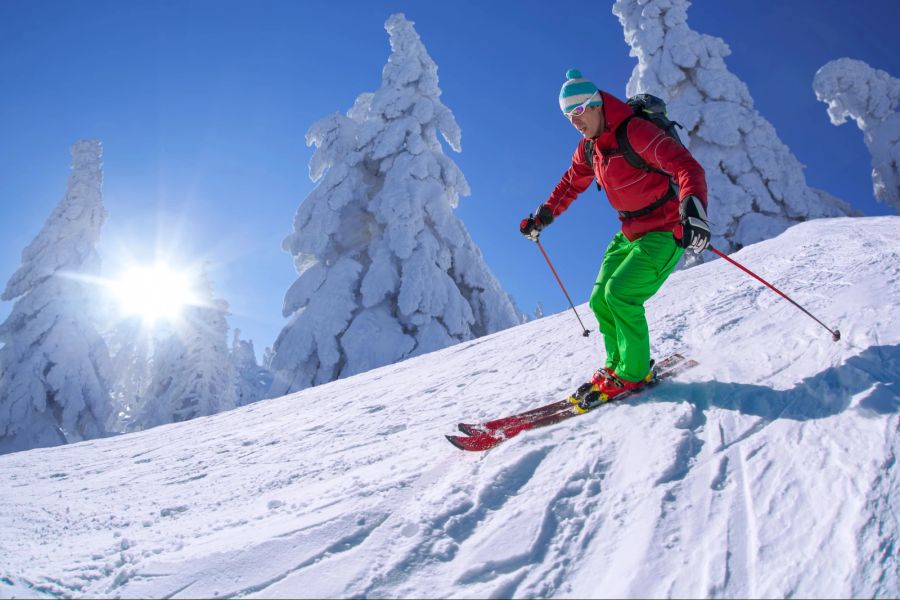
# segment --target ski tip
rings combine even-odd
[[[503,441],[503,438],[494,437],[488,434],[482,434],[473,436],[463,436],[449,435],[445,436],[449,442],[459,449],[466,451],[483,451],[491,449]]]
[[[487,433],[487,431],[481,429],[476,426],[466,423],[458,423],[457,427],[459,431],[468,436],[477,435],[483,433]]]
[[[445,435],[446,439],[457,448],[461,450],[466,450],[466,449],[460,440],[460,436],[450,435]]]

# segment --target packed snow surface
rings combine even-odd
[[[599,336],[583,337],[571,311],[322,386],[215,415],[134,434],[0,456],[0,596],[225,597],[897,597],[900,593],[897,521],[900,383],[900,217],[808,221],[734,255],[844,334],[840,342],[781,298],[722,259],[676,273],[647,307],[657,356],[682,350],[701,365],[633,400],[518,437],[487,453],[462,453],[444,440],[459,421],[492,418],[563,397],[600,365]],[[566,243],[548,236],[545,245]]]

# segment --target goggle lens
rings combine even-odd
[[[597,90],[583,103],[575,107],[571,110],[563,114],[568,118],[571,119],[574,117],[581,116],[585,112],[587,107],[594,99],[599,93],[599,90]]]

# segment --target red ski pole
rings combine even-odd
[[[582,328],[584,337],[588,337],[590,332],[584,325],[579,316],[566,289],[551,262],[547,254],[538,240],[534,240],[539,248],[566,297]]]
[[[808,316],[814,320],[832,334],[833,341],[838,342],[841,337],[840,331],[836,329],[832,330],[821,321],[800,305],[775,287],[730,257],[711,246],[707,246],[709,250],[731,263],[756,279],[777,293],[782,297],[787,300],[802,311]]]

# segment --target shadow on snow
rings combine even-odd
[[[847,360],[843,365],[830,368],[802,381],[790,390],[778,390],[759,385],[718,382],[714,381],[688,383],[668,382],[651,395],[633,402],[637,404],[662,401],[671,402],[689,401],[694,407],[695,420],[706,421],[703,413],[711,406],[734,410],[771,421],[781,418],[800,420],[818,419],[838,414],[849,407],[853,396],[870,389],[869,394],[859,402],[859,406],[879,414],[890,414],[900,411],[900,345],[888,346],[874,346]]]

